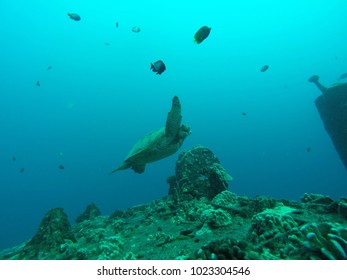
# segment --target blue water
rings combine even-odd
[[[148,165],[144,174],[139,175],[128,169],[109,176],[110,171],[121,163],[134,143],[145,134],[164,125],[174,95],[179,96],[182,104],[183,122],[191,124],[192,132],[180,149],[188,149],[200,143],[213,150],[234,179],[230,184],[230,190],[240,195],[268,195],[278,198],[299,200],[304,192],[322,193],[335,198],[346,196],[347,173],[322,123],[313,101],[321,92],[306,80],[313,74],[319,74],[323,83],[330,87],[342,73],[347,72],[346,1],[212,1],[126,1],[101,0],[97,1],[77,1],[1,0],[0,5],[0,78],[0,248],[16,245],[32,237],[45,213],[53,207],[63,207],[73,222],[89,203],[95,202],[103,214],[159,199],[167,193],[166,177],[173,175],[178,153],[164,160]],[[204,24],[212,28],[210,35],[201,45],[193,44],[193,34]],[[168,69],[161,75],[157,75],[149,70],[150,63],[162,59]],[[77,13],[83,18],[78,22],[71,20],[66,14],[70,12]],[[131,30],[133,26],[139,26],[142,32],[134,34]],[[270,69],[263,73],[259,69],[267,63]],[[64,164],[63,171],[57,167]]]

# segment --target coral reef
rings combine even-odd
[[[306,236],[307,241],[303,242],[308,251],[308,255],[310,259],[318,259],[341,260],[347,260],[347,228],[343,227],[338,223],[322,222],[324,223],[312,223],[304,225],[301,230]]]
[[[20,259],[46,259],[55,258],[54,252],[61,249],[59,248],[68,241],[71,243],[75,242],[75,238],[71,230],[71,226],[68,220],[67,216],[62,208],[55,208],[47,212],[43,219],[35,236],[28,242],[20,253]]]
[[[178,201],[171,195],[153,202],[148,205],[139,205],[124,211],[118,210],[108,216],[99,215],[96,205],[90,206],[80,215],[77,223],[71,226],[62,208],[52,209],[45,215],[35,236],[26,243],[0,252],[0,259],[100,259],[104,260],[121,259],[236,259],[346,259],[347,251],[347,222],[345,217],[339,213],[338,207],[316,207],[326,205],[326,199],[314,199],[303,202],[275,200],[267,197],[250,198],[237,195],[228,191],[223,191],[210,200],[205,197],[188,201]],[[346,200],[329,201],[329,205],[338,205]],[[316,194],[310,194],[305,197],[316,197]]]
[[[347,259],[347,198],[336,200],[320,194],[304,194],[300,201],[277,200],[270,197],[258,196],[253,198],[237,195],[227,190],[228,182],[231,178],[211,150],[201,146],[197,146],[192,149],[182,152],[177,160],[175,176],[171,176],[166,180],[170,187],[168,195],[147,205],[138,205],[123,211],[118,209],[108,216],[102,215],[94,203],[87,206],[84,212],[75,219],[76,223],[71,226],[63,208],[56,208],[48,211],[40,224],[36,235],[30,240],[13,248],[0,251],[0,259],[31,259],[48,260],[53,259],[104,260],[140,259],[144,260],[185,259],[224,260],[263,259]]]
[[[205,197],[209,199],[213,199],[218,194],[228,188],[228,181],[232,181],[232,178],[223,167],[214,153],[209,149],[200,145],[198,145],[189,150],[181,152],[176,163],[176,172],[175,176],[171,176],[167,179],[167,183],[170,185],[169,194],[175,195],[179,200],[190,200],[197,198]]]
[[[78,223],[79,223],[85,220],[92,220],[97,217],[101,215],[101,213],[97,206],[96,207],[95,203],[92,203],[87,206],[85,211],[77,217],[75,221]]]

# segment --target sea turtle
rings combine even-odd
[[[121,170],[131,168],[137,173],[143,173],[145,169],[145,165],[148,163],[160,160],[173,154],[180,148],[184,140],[191,132],[189,125],[181,124],[182,115],[181,114],[181,105],[178,97],[174,96],[171,109],[168,114],[165,127],[156,130],[144,136],[136,143],[120,166],[114,169],[111,173]]]

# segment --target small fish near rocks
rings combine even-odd
[[[74,13],[68,13],[68,15],[70,18],[71,19],[75,21],[80,21],[81,19],[81,18],[78,14]]]
[[[166,69],[166,67],[163,61],[161,60],[156,61],[158,62],[152,63],[151,62],[151,66],[150,69],[154,72],[156,72],[156,74],[161,75]]]

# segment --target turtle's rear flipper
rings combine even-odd
[[[179,100],[177,96],[174,96],[173,100],[172,101],[172,106],[170,111],[168,114],[166,122],[165,132],[167,137],[171,139],[175,137],[176,137],[177,134],[180,128],[182,116],[181,113],[181,105]]]
[[[134,165],[130,168],[132,169],[137,173],[141,174],[142,173],[145,171],[145,166],[144,164],[142,165]]]

